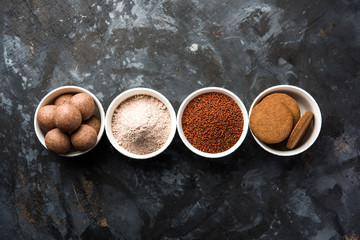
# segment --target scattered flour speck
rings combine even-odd
[[[193,52],[197,51],[199,47],[197,46],[199,45],[195,43],[190,46],[190,50]]]

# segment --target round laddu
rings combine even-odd
[[[71,143],[70,138],[68,135],[57,128],[55,128],[51,130],[45,135],[45,144],[48,150],[58,154],[65,154],[69,152],[71,148]]]
[[[97,141],[97,134],[94,128],[84,124],[82,124],[79,128],[79,129],[74,132],[71,136],[71,142],[74,147],[79,150],[84,151],[88,150],[94,147]]]
[[[37,120],[41,128],[47,131],[52,129],[56,127],[55,122],[55,113],[57,109],[57,106],[53,105],[47,105],[41,108],[40,108],[37,114]]]
[[[59,106],[65,103],[70,103],[70,99],[71,99],[73,95],[71,94],[63,94],[59,96],[55,101],[55,105]]]
[[[65,103],[65,104],[58,106],[57,110],[55,114],[55,123],[57,127],[58,128],[62,131],[64,131],[70,133],[77,129],[81,124],[82,120],[81,114],[79,110],[75,107],[72,105]]]
[[[95,116],[90,117],[88,120],[87,120],[82,123],[84,124],[92,127],[97,131],[95,132],[99,133],[101,124],[100,120]]]
[[[310,111],[306,111],[297,123],[294,128],[290,135],[289,139],[288,139],[286,147],[289,149],[294,149],[299,143],[305,135],[311,124],[314,114]]]
[[[71,104],[77,108],[78,108],[82,115],[82,119],[85,120],[89,119],[94,113],[95,111],[95,104],[94,100],[89,94],[85,93],[76,93],[70,100],[70,104]]]
[[[250,127],[254,135],[260,140],[265,143],[270,144],[280,143],[288,137],[292,129],[293,123],[293,118],[291,113],[288,107],[281,103],[274,104],[268,102],[264,102],[261,104],[257,104],[253,109],[250,116]]]
[[[265,97],[260,103],[261,104],[265,102],[269,102],[273,104],[277,103],[281,103],[288,107],[292,115],[293,119],[293,126],[297,123],[300,117],[300,109],[297,103],[293,98],[286,94],[282,93],[274,93]]]

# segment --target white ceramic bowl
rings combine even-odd
[[[312,111],[314,115],[314,118],[312,123],[304,137],[297,147],[291,150],[286,148],[286,142],[281,143],[277,144],[266,144],[261,141],[251,132],[254,138],[259,145],[265,150],[273,154],[280,156],[291,156],[302,153],[310,147],[314,143],[318,136],[320,132],[322,123],[322,119],[320,109],[317,103],[314,99],[309,93],[302,89],[298,87],[290,85],[278,85],[267,89],[260,93],[253,102],[250,109],[249,113],[250,117],[253,107],[258,103],[266,96],[273,93],[284,93],[290,96],[297,101],[301,112],[301,116],[308,110]]]
[[[247,134],[249,121],[247,110],[242,102],[235,94],[230,91],[223,88],[213,87],[206,87],[208,88],[203,88],[196,91],[190,94],[182,103],[179,109],[177,116],[177,126],[179,135],[184,144],[194,153],[203,157],[210,158],[218,158],[226,156],[230,154],[236,150],[240,146],[244,140]],[[199,150],[189,143],[185,136],[183,132],[182,125],[182,116],[184,111],[186,107],[192,100],[198,96],[210,92],[217,92],[222,93],[232,98],[239,106],[243,116],[243,130],[241,135],[239,139],[234,146],[227,150],[223,152],[217,153],[210,153],[204,152]]]
[[[147,159],[155,156],[161,153],[169,146],[173,139],[176,131],[176,115],[173,107],[167,98],[160,93],[154,90],[147,88],[135,88],[125,91],[119,95],[112,101],[107,110],[106,115],[105,126],[106,134],[110,142],[114,148],[124,155],[136,159]],[[149,154],[141,155],[132,153],[126,150],[118,144],[115,138],[114,138],[111,126],[111,123],[114,112],[120,103],[131,97],[136,95],[146,95],[154,97],[162,102],[167,108],[170,114],[171,122],[171,128],[170,133],[166,142],[161,148],[156,151]]]
[[[50,92],[42,99],[37,108],[34,117],[34,126],[36,134],[39,140],[46,149],[45,140],[45,136],[47,131],[42,130],[39,125],[36,117],[40,108],[46,105],[53,104],[56,98],[63,94],[68,93],[79,93],[84,92],[90,95],[94,99],[95,103],[95,111],[94,115],[99,119],[101,123],[99,132],[97,136],[97,141],[95,147],[98,143],[102,136],[104,131],[105,113],[101,103],[96,96],[89,91],[83,88],[76,86],[65,86],[54,89]],[[80,151],[73,148],[69,153],[65,154],[59,154],[60,156],[69,157],[73,157],[78,156],[87,152],[91,150],[84,151]]]

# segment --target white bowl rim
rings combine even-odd
[[[208,158],[219,158],[224,157],[232,153],[239,148],[243,141],[245,140],[248,130],[249,121],[247,109],[241,100],[237,95],[230,91],[224,88],[218,87],[204,87],[193,92],[186,97],[180,106],[178,111],[177,118],[177,127],[179,135],[181,139],[188,149],[189,149],[194,153],[200,156]],[[225,151],[218,153],[207,153],[199,150],[192,146],[186,138],[183,132],[182,127],[181,121],[183,112],[188,104],[196,97],[203,94],[207,93],[210,92],[219,92],[224,94],[232,98],[236,102],[240,109],[242,113],[243,117],[243,131],[238,141],[229,149]]]
[[[58,96],[54,97],[54,99],[48,102],[54,101],[56,97],[57,97],[63,94],[68,93],[78,93],[83,92],[87,93],[91,96],[92,96],[95,102],[99,112],[100,116],[100,123],[101,121],[99,133],[97,135],[97,141],[94,147],[90,149],[85,151],[81,151],[77,150],[69,153],[67,154],[57,154],[57,155],[65,157],[75,157],[86,153],[93,149],[100,141],[102,137],[104,132],[105,120],[105,112],[101,103],[99,99],[92,93],[88,90],[82,87],[71,85],[66,85],[54,89],[48,93],[42,98],[37,107],[35,112],[34,119],[34,127],[37,137],[42,145],[47,149],[46,145],[45,144],[45,136],[42,131],[37,121],[37,116],[38,112],[41,107],[45,106],[45,104],[44,104],[48,97],[62,90],[68,90],[70,91],[60,93]]]
[[[288,89],[296,90],[304,95],[309,99],[316,111],[314,114],[314,125],[319,126],[314,129],[314,133],[312,135],[311,139],[309,139],[307,143],[303,145],[292,150],[288,150],[284,151],[274,149],[270,147],[266,144],[259,140],[253,133],[250,127],[250,132],[257,143],[266,151],[275,155],[282,156],[293,156],[301,153],[305,151],[312,146],[318,137],[320,133],[322,124],[322,118],[320,108],[315,100],[308,92],[301,88],[293,85],[288,85],[285,84],[281,85],[276,85],[266,89],[259,94],[254,100],[250,108],[249,112],[249,116],[251,116],[252,109],[256,105],[259,100],[264,98],[267,95],[273,93],[280,92],[280,93],[285,91]]]
[[[137,87],[126,90],[122,92],[114,98],[108,107],[106,112],[105,123],[105,131],[108,138],[113,147],[122,154],[128,157],[135,159],[147,159],[152,158],[158,155],[167,149],[167,148],[171,143],[175,135],[176,131],[176,116],[175,111],[172,105],[168,99],[164,95],[157,91],[153,89],[142,87]],[[171,128],[170,133],[167,140],[163,146],[154,152],[147,154],[141,155],[132,153],[126,150],[117,143],[113,136],[111,128],[111,122],[114,111],[118,107],[120,103],[131,97],[137,95],[147,95],[155,97],[164,104],[165,104],[169,112],[171,120]],[[129,95],[123,100],[119,102],[117,101],[127,95]]]

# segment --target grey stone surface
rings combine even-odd
[[[0,12],[0,106],[1,110],[0,195],[0,239],[343,239],[347,236],[360,236],[359,94],[360,81],[360,1],[263,1],[167,0],[45,1],[3,0]],[[37,140],[33,126],[33,116],[38,103],[50,90],[65,85],[76,85],[88,89],[98,97],[106,109],[114,97],[123,91],[135,87],[149,87],[163,93],[177,109],[185,97],[196,89],[208,86],[223,87],[232,91],[240,97],[248,109],[256,96],[265,89],[277,84],[292,84],[305,89],[316,99],[322,111],[323,127],[317,142],[304,153],[293,157],[276,157],[262,150],[249,134],[240,149],[228,157],[216,160],[205,159],[192,154],[183,144],[177,135],[168,149],[156,158],[145,161],[128,159],[112,148],[105,135],[98,146],[89,153],[77,158],[65,159],[48,152]],[[196,43],[199,49],[189,48]]]

